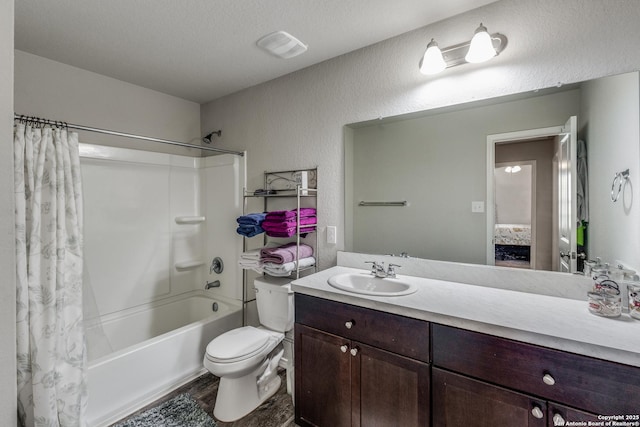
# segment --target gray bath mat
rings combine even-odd
[[[145,411],[140,414],[120,423],[114,425],[111,427],[217,427],[216,423],[198,404],[189,394],[183,393],[155,407]]]

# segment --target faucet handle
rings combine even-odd
[[[371,273],[375,275],[380,271],[384,271],[384,262],[379,263],[376,261],[365,261],[365,263],[368,263],[372,264],[371,269]]]
[[[395,267],[401,268],[401,265],[390,263],[388,266],[387,275],[388,276],[386,277],[395,278],[396,275],[395,271]]]

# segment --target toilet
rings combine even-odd
[[[281,380],[277,373],[278,365],[286,367],[288,377],[292,369],[292,344],[289,333],[284,343],[285,333],[293,329],[294,319],[294,310],[293,293],[290,286],[290,279],[263,276],[254,280],[260,327],[245,326],[224,333],[214,339],[207,345],[203,363],[205,368],[220,378],[219,388],[213,413],[216,418],[224,422],[234,421],[248,414],[275,393],[281,385]]]

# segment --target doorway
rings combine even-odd
[[[504,260],[499,258],[505,248],[499,245],[512,244],[508,253],[519,263],[505,263],[512,267],[521,267],[542,270],[553,270],[555,222],[557,218],[554,196],[557,192],[554,176],[554,161],[556,142],[556,137],[562,133],[563,126],[512,132],[503,134],[489,135],[487,141],[487,265],[505,265]],[[512,194],[510,202],[500,201],[501,208],[496,208],[496,197],[502,197],[497,193],[496,176],[497,168],[519,165],[521,169],[524,164],[531,165],[531,190],[527,197],[531,222],[527,224],[529,218],[521,216],[511,221],[503,216],[505,203],[522,203],[522,198],[528,191]],[[510,234],[511,240],[501,240],[501,232]],[[496,245],[498,250],[498,258],[496,254]]]
[[[531,268],[536,265],[536,168],[536,160],[523,160],[525,161],[496,162],[494,172],[495,220],[494,231],[494,253],[495,265],[519,268]],[[505,146],[498,146],[496,156],[501,159],[500,148]]]

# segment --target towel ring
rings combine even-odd
[[[614,176],[611,188],[611,199],[614,203],[617,201],[622,190],[623,184],[628,180],[629,174],[629,169],[616,173]],[[617,183],[618,187],[617,192],[615,189]]]

